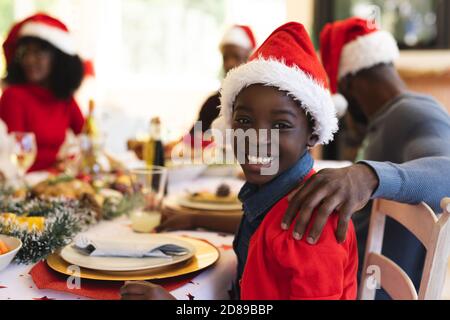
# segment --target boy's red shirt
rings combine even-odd
[[[342,244],[338,244],[335,235],[339,216],[332,213],[317,244],[313,246],[306,242],[306,235],[302,241],[295,240],[292,235],[295,223],[288,232],[281,229],[282,219],[288,207],[288,196],[281,200],[268,212],[260,226],[251,238],[245,267],[241,282],[241,300],[349,300],[356,299],[357,293],[357,277],[358,261],[356,235],[353,225],[350,221],[346,241]]]

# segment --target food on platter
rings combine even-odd
[[[7,245],[1,240],[0,241],[0,255],[3,255],[9,252],[10,251]]]
[[[28,195],[29,191],[25,188],[19,188],[15,190],[14,190],[13,194],[12,194],[14,198],[21,199],[25,199]]]
[[[226,184],[221,184],[217,189],[215,193],[208,191],[202,191],[188,194],[188,200],[194,202],[205,203],[228,204],[235,204],[240,202],[236,194],[231,191],[230,186]]]
[[[123,194],[129,194],[133,193],[132,182],[131,177],[128,175],[121,172],[117,172],[114,176],[114,178],[112,182],[109,187],[111,189],[118,191]]]
[[[90,195],[95,196],[96,193],[94,188],[88,183],[84,181],[68,176],[59,176],[50,178],[38,184],[32,188],[32,193],[39,197],[45,198],[49,198],[62,197],[70,199],[79,199],[86,194]]]

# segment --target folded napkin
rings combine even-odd
[[[95,257],[128,257],[137,258],[150,257],[171,259],[175,256],[182,256],[190,253],[189,249],[181,246],[170,243],[157,242],[144,241],[137,239],[119,239],[97,238],[97,237],[80,234],[75,238],[74,247],[85,254]]]

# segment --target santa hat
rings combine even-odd
[[[332,23],[326,25],[321,33],[320,40],[322,62],[328,74],[332,93],[337,93],[339,80],[346,76],[355,74],[362,70],[367,69],[379,64],[385,63],[385,64],[394,62],[399,56],[399,49],[395,40],[391,34],[380,30],[374,21],[354,17],[349,19]]]
[[[65,24],[58,20],[45,14],[36,14],[14,25],[3,45],[7,64],[11,63],[14,57],[18,40],[23,37],[35,37],[47,41],[58,49],[67,54],[72,56],[77,54],[75,42],[71,36],[68,29]]]
[[[226,31],[220,43],[220,48],[226,45],[234,45],[253,51],[256,47],[256,42],[254,34],[249,26],[241,25],[234,25]]]
[[[327,75],[320,62],[307,32],[302,24],[292,22],[284,25],[275,30],[256,52],[251,57],[248,63],[230,71],[223,83],[221,94],[221,119],[215,123],[215,128],[222,129],[231,128],[232,112],[236,97],[244,88],[254,84],[261,84],[274,87],[287,92],[289,96],[300,102],[304,111],[314,119],[314,132],[318,137],[318,144],[325,144],[333,140],[333,135],[338,129],[338,123],[335,110],[328,86]]]

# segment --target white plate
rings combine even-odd
[[[242,210],[242,204],[240,203],[224,204],[218,203],[214,203],[200,202],[192,201],[184,196],[185,195],[181,195],[176,198],[177,203],[181,206],[192,209],[202,210],[215,211],[235,211]]]
[[[94,270],[107,271],[122,272],[137,271],[155,269],[174,265],[192,258],[195,254],[195,247],[189,243],[180,239],[181,238],[160,235],[144,234],[135,234],[129,237],[131,237],[152,243],[168,243],[178,245],[183,247],[189,249],[189,253],[185,255],[174,257],[171,259],[146,257],[146,258],[107,257],[94,257],[88,256],[80,252],[71,244],[62,249],[60,254],[63,259],[69,263],[77,266]]]
[[[3,235],[0,235],[0,240],[4,242],[10,251],[4,254],[0,255],[0,271],[6,269],[11,262],[15,257],[18,252],[21,248],[22,247],[22,243],[20,239]]]

